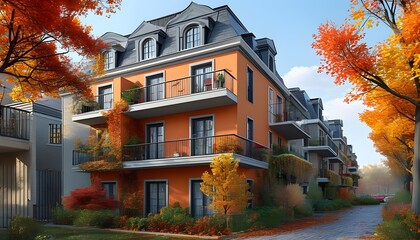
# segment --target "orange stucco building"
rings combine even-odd
[[[87,103],[68,94],[62,95],[63,105],[63,117],[64,195],[68,195],[71,190],[89,185],[92,178],[101,180],[108,193],[120,199],[124,192],[141,191],[144,195],[144,214],[157,212],[160,208],[178,202],[184,207],[188,207],[194,217],[208,214],[208,200],[199,189],[200,178],[204,171],[210,171],[209,164],[214,156],[221,153],[233,153],[240,161],[240,171],[245,174],[254,196],[252,204],[258,204],[258,191],[261,177],[268,168],[267,155],[272,145],[289,146],[288,141],[302,141],[309,137],[295,121],[305,114],[305,109],[287,89],[275,68],[276,49],[273,40],[265,38],[256,39],[227,6],[212,8],[192,2],[186,9],[170,15],[144,22],[132,33],[124,36],[116,33],[107,33],[101,37],[111,47],[104,51],[106,73],[91,85],[96,101]],[[128,110],[122,114],[121,130],[123,159],[122,168],[109,171],[80,171],[79,164],[96,159],[100,153],[88,152],[74,145],[79,138],[83,143],[92,132],[98,136],[106,134],[107,124],[102,112],[112,109],[115,103],[122,99],[129,103]],[[286,113],[293,108],[297,118],[292,120]]]

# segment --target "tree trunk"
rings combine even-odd
[[[405,176],[403,188],[406,191],[411,192],[410,185],[410,183],[412,179],[411,174],[407,173],[406,172]]]
[[[413,183],[412,204],[412,209],[415,213],[420,214],[420,160],[420,107],[416,106],[415,119],[415,124],[414,145],[414,151],[413,168],[412,172],[413,178]]]

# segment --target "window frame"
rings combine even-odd
[[[170,206],[168,205],[169,195],[168,197],[169,192],[168,190],[169,188],[167,179],[151,179],[149,180],[144,180],[144,215],[146,216],[148,215],[147,208],[148,195],[147,188],[147,184],[152,183],[165,183],[165,206],[162,207],[166,207]]]
[[[152,59],[157,57],[158,45],[156,39],[152,37],[147,37],[141,41],[139,45],[140,53],[140,61],[142,61]],[[152,48],[154,51],[153,50],[151,55],[150,52],[149,50],[149,56],[146,58],[145,57],[145,44],[149,42],[153,44],[149,49]]]
[[[248,102],[252,103],[253,105],[254,101],[254,72],[252,68],[248,66],[247,65],[246,78],[246,84],[247,89],[246,94],[247,92],[247,98]]]
[[[108,50],[103,51],[103,53],[102,53],[104,61],[103,60],[104,66],[104,70],[110,70],[115,68],[116,66],[116,51],[112,49],[108,49]],[[111,60],[113,61],[110,61]]]
[[[101,184],[102,188],[104,189],[106,193],[106,198],[111,197],[111,196],[108,191],[108,189],[103,185],[107,185],[112,184],[115,186],[115,195],[112,195],[112,199],[117,200],[118,200],[118,186],[117,181],[102,181]]]
[[[182,33],[182,42],[181,47],[182,45],[182,50],[192,49],[204,45],[204,39],[205,35],[204,32],[205,30],[203,26],[199,23],[192,23],[187,26],[184,29]],[[191,44],[193,45],[189,46],[189,44],[187,34],[191,31],[192,31],[192,35],[191,36],[192,39]],[[198,33],[194,33],[194,29],[197,29]],[[194,39],[198,37],[200,39]]]
[[[247,116],[246,129],[246,138],[249,140],[254,141],[255,133],[255,127],[254,129],[255,124],[254,119],[250,118],[252,117]],[[251,131],[252,130],[251,134],[250,133],[250,123],[252,123],[252,127]],[[251,136],[251,137],[250,139],[250,134]]]
[[[62,143],[62,125],[61,123],[57,124],[51,123],[49,125],[49,144],[54,145],[61,145]]]

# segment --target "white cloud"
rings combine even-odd
[[[312,66],[308,67],[302,66],[298,66],[293,68],[288,72],[287,72],[283,78],[286,86],[289,88],[296,87],[303,89],[307,92],[309,96],[314,98],[319,97],[323,98],[324,101],[327,100],[344,96],[349,91],[350,87],[347,85],[337,86],[332,78],[324,73],[318,73],[318,66]]]
[[[322,98],[324,109],[324,116],[331,120],[334,119],[343,119],[343,124],[344,134],[348,140],[348,144],[354,145],[353,146],[354,151],[358,157],[358,161],[360,166],[379,163],[384,157],[376,152],[372,142],[369,138],[370,128],[359,120],[359,114],[366,108],[361,101],[356,101],[349,103],[344,103],[344,98],[346,94],[350,89],[350,85],[337,86],[331,77],[323,73],[317,73],[318,66],[312,66],[308,67],[300,66],[297,67],[293,67],[284,77],[284,81],[287,87],[298,87],[307,92],[310,98]]]

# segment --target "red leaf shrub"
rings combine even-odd
[[[69,196],[63,197],[64,207],[69,210],[84,209],[98,210],[109,209],[116,209],[118,206],[118,201],[112,198],[106,198],[106,191],[102,187],[101,183],[98,181],[94,181],[91,186],[84,188],[76,189],[71,192]]]

